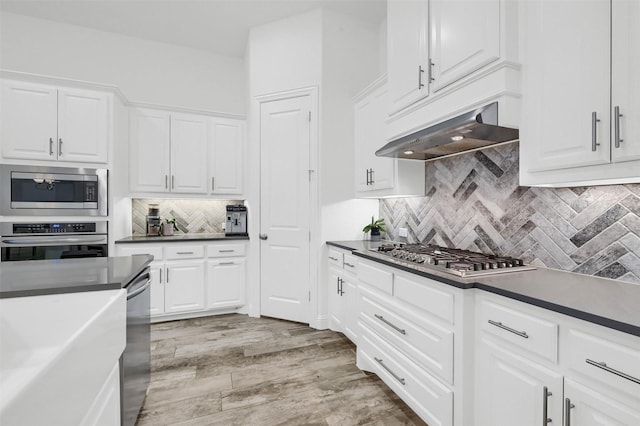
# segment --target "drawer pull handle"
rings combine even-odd
[[[382,316],[377,314],[374,314],[374,317],[381,321],[401,334],[406,335],[406,330],[400,328],[393,324],[387,320]]]
[[[529,337],[526,332],[522,331],[519,331],[504,325],[500,322],[497,322],[492,320],[488,320],[488,323],[495,326],[503,329],[524,338],[529,338]]]
[[[236,263],[232,262],[220,262],[219,265],[233,265]]]
[[[227,249],[225,250],[219,250],[220,253],[228,253],[235,252],[235,250],[231,249]]]
[[[405,379],[400,377],[384,364],[383,360],[376,357],[374,357],[375,361],[381,366],[401,384],[404,386],[405,384]]]
[[[351,264],[347,262],[344,262],[344,265],[349,267],[351,268],[355,268],[355,265]]]
[[[552,419],[548,417],[548,398],[553,395],[552,392],[548,391],[548,387],[544,385],[543,390],[543,418],[542,425],[545,426],[549,423],[552,423]]]
[[[586,359],[586,363],[587,363],[623,378],[633,382],[640,385],[640,379],[634,377],[617,370],[610,367],[604,362],[597,362],[590,359]]]
[[[329,259],[334,261],[338,261],[338,259],[334,257],[330,256],[329,255]]]
[[[177,252],[178,255],[191,255],[195,253],[192,252]]]

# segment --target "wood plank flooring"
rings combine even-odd
[[[252,318],[245,315],[234,314],[152,324],[151,381],[146,399],[136,426],[155,425],[248,425],[252,426],[297,425],[425,425],[377,376],[360,371],[355,365],[355,346],[342,334],[327,330],[316,330],[302,324],[268,318]]]

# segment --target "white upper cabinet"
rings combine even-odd
[[[2,158],[13,159],[55,161],[86,163],[107,163],[111,130],[111,94],[81,89],[60,88],[27,82],[4,80],[2,84]]]
[[[385,144],[386,124],[388,97],[386,78],[382,77],[372,84],[359,95],[354,106],[354,131],[355,147],[354,172],[356,197],[373,198],[398,195],[424,195],[425,182],[424,163],[420,161],[406,160],[401,160],[385,157],[377,157],[374,152]]]
[[[190,114],[172,113],[156,110],[136,109],[131,111],[130,120],[130,182],[132,192],[146,193],[163,192],[206,194],[207,190],[207,117]]]
[[[203,194],[207,192],[207,129],[208,121],[207,117],[190,114],[171,113],[171,192]]]
[[[412,1],[387,1],[388,73],[389,86],[388,90],[389,102],[388,113],[392,114],[421,99],[428,95],[429,88],[428,79],[429,75],[428,32],[428,0]]]
[[[499,124],[503,126],[519,127],[520,91],[518,45],[518,9],[520,2],[512,0],[418,0],[414,1],[392,0],[387,3],[387,17],[389,116],[386,136],[387,140],[403,137],[423,128],[497,101],[499,110]]]
[[[430,2],[430,41],[431,71],[433,91],[437,91],[500,58],[500,1],[483,1],[441,0]]]
[[[245,137],[245,125],[243,120],[216,118],[210,120],[209,144],[209,192],[216,194],[241,194],[243,190],[243,148]]]
[[[615,0],[564,1],[540,1],[523,2],[521,12],[521,43],[524,61],[523,74],[523,109],[521,130],[520,185],[551,185],[555,186],[639,181],[640,137],[640,123],[638,119],[640,100],[640,84],[635,77],[640,73],[640,31],[636,23],[640,20],[640,6],[637,1]]]

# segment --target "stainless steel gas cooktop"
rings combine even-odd
[[[465,250],[448,248],[432,245],[393,243],[384,243],[379,246],[376,251],[382,254],[413,264],[418,268],[422,267],[426,269],[438,270],[464,278],[502,273],[532,270],[536,268],[524,264],[522,260],[515,258],[489,255]]]

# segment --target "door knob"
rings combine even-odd
[[[268,235],[266,234],[259,234],[259,238],[262,240],[266,240],[268,239]]]

